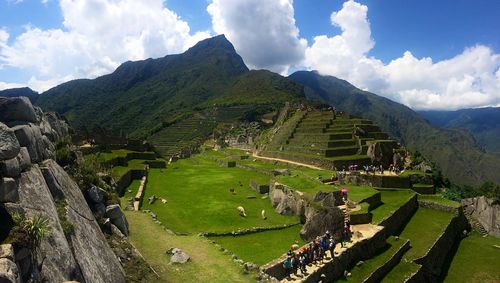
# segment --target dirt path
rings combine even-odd
[[[253,157],[261,159],[276,161],[297,165],[310,168],[312,169],[321,170],[325,170],[325,169],[315,166],[303,163],[287,160],[283,159],[267,157],[259,156],[255,153],[253,153],[252,156]]]

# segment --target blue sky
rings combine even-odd
[[[226,34],[250,68],[265,68],[285,75],[297,69],[317,69],[323,74],[336,76],[350,81],[359,87],[385,96],[417,109],[455,109],[465,107],[480,107],[500,104],[500,55],[500,1],[494,0],[418,0],[362,0],[354,1],[322,0],[192,0],[142,0],[59,0],[0,0],[0,88],[26,85],[41,91],[67,80],[84,77],[92,78],[112,71],[123,61],[158,57],[183,51],[198,40],[221,33]]]

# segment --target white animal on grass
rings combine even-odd
[[[167,202],[167,200],[163,198],[161,198],[161,202],[164,204],[168,203]]]
[[[300,248],[298,244],[292,244],[291,246],[291,250],[294,251],[299,249]]]
[[[266,220],[267,219],[266,212],[267,211],[263,210],[261,212],[262,219]]]
[[[238,206],[237,209],[239,212],[240,216],[246,217],[245,209],[241,206]]]

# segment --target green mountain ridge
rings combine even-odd
[[[454,129],[463,129],[469,131],[474,137],[480,146],[484,148],[487,152],[496,153],[500,153],[500,107],[485,107],[487,108],[464,109],[453,111],[418,111],[418,113],[432,124],[439,127]]]
[[[500,176],[496,173],[500,168],[500,155],[486,153],[478,147],[476,140],[467,131],[452,129],[443,129],[433,126],[408,107],[372,93],[360,90],[346,81],[330,76],[323,76],[316,72],[299,71],[293,74],[288,78],[305,86],[306,96],[310,99],[319,100],[334,106],[339,110],[372,120],[394,138],[413,151],[418,151],[431,160],[437,163],[447,177],[460,184],[478,185],[486,181],[500,182]]]
[[[76,80],[62,84],[43,93],[37,102],[43,108],[61,113],[77,128],[85,127],[90,128],[97,126],[111,129],[116,131],[121,130],[133,137],[145,137],[149,133],[145,126],[152,128],[161,124],[164,119],[178,111],[184,111],[193,107],[220,93],[230,85],[234,79],[248,70],[240,56],[235,52],[234,48],[224,36],[218,36],[200,42],[182,54],[172,55],[157,59],[150,59],[134,62],[127,62],[118,67],[113,73],[91,80]]]

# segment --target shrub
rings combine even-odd
[[[32,258],[36,257],[39,248],[42,240],[50,234],[51,228],[47,219],[41,216],[37,215],[30,217],[26,218],[18,214],[14,214],[12,218],[14,219],[15,224],[14,228],[12,232],[12,240],[13,244],[29,248],[31,251]]]
[[[96,185],[100,187],[106,187],[106,185],[100,178],[98,174],[106,171],[97,157],[92,155],[89,155],[84,157],[82,161],[77,164],[73,170],[72,174],[75,180],[77,180],[80,189],[84,190],[88,188],[92,185]]]
[[[74,234],[74,227],[73,223],[71,223],[67,217],[67,204],[65,200],[61,199],[57,199],[55,202],[59,220],[66,238],[67,238],[73,234]]]

